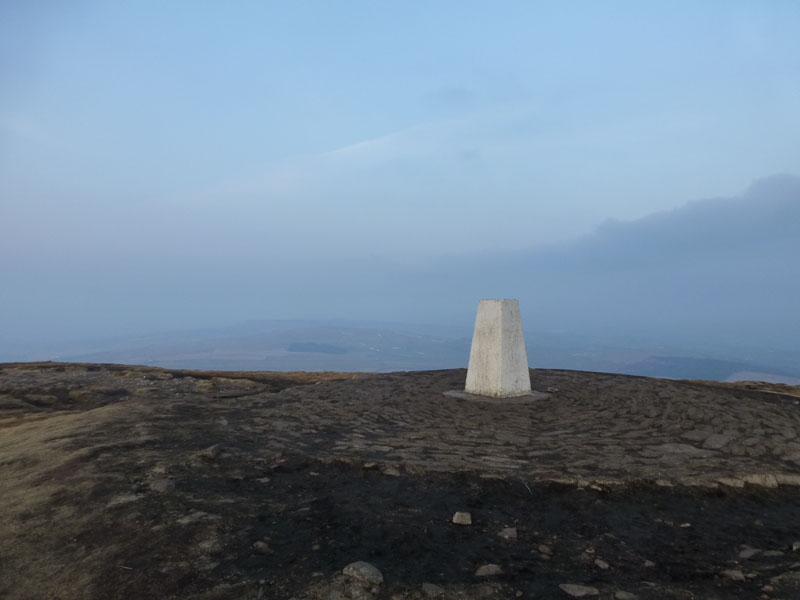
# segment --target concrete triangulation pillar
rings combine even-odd
[[[469,394],[501,398],[531,395],[531,387],[529,369],[523,334],[518,300],[497,300],[480,300],[478,307],[466,381],[465,392]]]

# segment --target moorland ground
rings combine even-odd
[[[533,387],[550,396],[530,404],[501,405],[446,398],[441,392],[464,387],[465,370],[381,374],[176,371],[118,365],[35,363],[0,365],[0,598],[273,598],[277,599],[418,598],[568,598],[572,593],[604,598],[800,598],[800,395],[797,388],[762,384],[725,385],[571,371],[531,370]],[[383,584],[366,583],[341,572],[353,561],[367,561],[382,572]],[[452,523],[456,511],[471,513],[471,525]]]

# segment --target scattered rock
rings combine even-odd
[[[745,482],[750,484],[768,488],[774,488],[778,487],[778,482],[774,475],[761,473],[759,474],[753,474],[742,477]]]
[[[771,578],[770,579],[771,584],[786,585],[793,587],[800,587],[800,571],[790,571]]]
[[[616,600],[638,600],[638,595],[622,590],[620,590],[615,593],[614,598]]]
[[[383,583],[384,579],[382,573],[376,567],[369,563],[362,561],[357,561],[346,566],[343,570],[343,574],[364,583],[372,585],[379,585]]]
[[[681,437],[688,440],[696,442],[702,442],[712,435],[714,433],[708,430],[699,429],[695,429],[682,434]]]
[[[643,564],[643,567],[646,568],[651,568],[656,566],[656,563],[650,560],[645,560]]]
[[[202,520],[217,520],[221,518],[217,515],[213,515],[202,511],[193,511],[192,513],[177,520],[177,524],[185,525],[192,524]]]
[[[738,557],[742,559],[749,559],[762,552],[758,549],[748,547],[739,552]]]
[[[506,540],[516,540],[518,536],[517,530],[514,526],[509,528],[505,528],[501,530],[498,534],[498,536]]]
[[[705,440],[702,445],[704,448],[716,450],[722,448],[730,442],[733,438],[729,435],[717,434],[715,433],[708,436]]]
[[[773,550],[769,551],[764,551],[762,554],[763,557],[776,557],[783,556],[784,552],[776,550]]]
[[[342,590],[336,587],[334,587],[328,590],[323,600],[345,600],[345,596]]]
[[[716,480],[721,484],[729,487],[740,488],[744,488],[744,482],[742,479],[734,477],[723,477]]]
[[[601,559],[596,559],[594,562],[595,565],[602,570],[606,570],[610,568],[610,567],[609,563]]]
[[[797,552],[795,551],[800,551],[800,541],[796,541],[792,543],[791,550]]]
[[[487,577],[499,575],[503,573],[502,568],[498,565],[489,563],[481,566],[476,570],[474,575],[477,577]]]
[[[688,444],[676,443],[664,443],[651,448],[662,453],[688,456],[691,457],[708,457],[717,454],[711,450],[701,449]]]
[[[472,520],[470,512],[465,512],[457,511],[453,516],[452,521],[454,524],[465,525],[472,525]]]
[[[596,596],[600,593],[598,589],[593,587],[576,584],[560,584],[559,588],[571,597],[583,597]]]
[[[123,504],[127,504],[138,500],[144,497],[143,495],[139,494],[123,494],[113,498],[108,502],[107,506],[110,507]]]
[[[257,540],[253,545],[253,549],[255,553],[263,555],[271,554],[274,552],[265,541],[261,540]]]
[[[222,452],[223,448],[222,448],[221,444],[215,444],[205,449],[200,451],[198,454],[201,458],[209,460],[214,460],[218,458]]]
[[[691,523],[685,522],[686,523],[682,523],[678,526],[681,528],[689,528],[691,527]]]
[[[399,477],[401,474],[400,470],[396,467],[392,466],[389,466],[383,470],[383,474],[388,476]]]
[[[725,570],[720,573],[724,577],[734,581],[745,581],[745,577],[741,570],[735,569],[728,569],[730,570]]]
[[[168,479],[157,479],[149,483],[149,489],[154,492],[161,493],[168,493],[174,491],[175,487],[175,483],[174,480]]]
[[[537,549],[542,554],[549,556],[551,556],[553,553],[552,549],[548,546],[544,544],[540,544]]]
[[[207,554],[215,554],[220,553],[223,549],[223,545],[219,538],[213,537],[208,539],[201,541],[198,545],[200,550]]]
[[[445,591],[443,588],[437,585],[429,583],[422,583],[422,591],[425,597],[430,598],[438,598],[444,595]]]

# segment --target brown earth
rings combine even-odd
[[[269,599],[488,598],[569,598],[564,583],[594,588],[602,599],[624,591],[642,598],[800,598],[800,400],[797,388],[751,383],[684,382],[585,372],[531,370],[534,388],[551,394],[546,400],[506,406],[447,398],[441,392],[464,387],[464,370],[388,374],[200,372],[111,365],[0,364],[0,598],[74,599],[137,598]],[[383,572],[383,585],[364,585],[341,573],[345,564],[365,560]],[[499,565],[501,573],[480,578],[475,571],[485,564]],[[472,525],[452,524],[455,511],[470,512]]]

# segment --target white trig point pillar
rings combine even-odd
[[[547,394],[532,391],[518,299],[493,299],[479,301],[465,387],[463,391],[444,392],[448,396],[465,399],[508,399],[512,401],[529,401],[548,397]]]
[[[518,300],[480,300],[478,307],[466,381],[465,392],[477,395],[496,397],[511,397],[531,394],[530,376]]]

